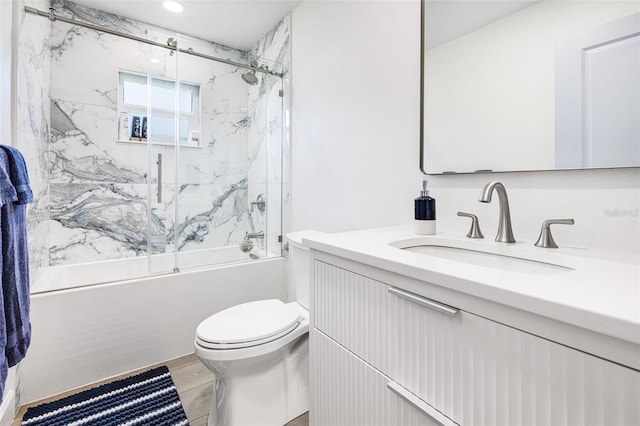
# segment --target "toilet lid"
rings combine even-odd
[[[196,332],[198,338],[205,342],[220,344],[227,344],[250,343],[263,340],[288,330],[295,326],[301,319],[301,314],[278,299],[270,299],[251,302],[231,307],[213,315],[201,322],[198,326]]]

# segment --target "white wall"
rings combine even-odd
[[[291,209],[292,229],[314,228],[329,232],[411,223],[413,216],[413,200],[417,194],[420,176],[418,172],[419,120],[419,1],[350,1],[330,2],[305,0],[293,11],[292,34],[292,88],[293,92],[292,189]],[[488,205],[476,202],[482,188],[489,180],[501,180],[509,193],[516,239],[536,240],[543,219],[572,217],[577,221],[574,226],[556,226],[553,231],[558,244],[593,247],[640,252],[640,169],[509,173],[482,175],[429,176],[431,193],[437,200],[438,229],[467,233],[467,219],[456,217],[457,210],[469,211],[480,215],[482,229],[488,239],[495,236],[498,214],[497,200]]]
[[[403,223],[413,219],[413,199],[419,184],[418,162],[419,152],[419,48],[420,3],[416,1],[314,1],[305,0],[292,13],[292,107],[291,220],[292,230],[311,228],[328,231],[338,231]]]
[[[13,48],[12,47],[12,25],[13,1],[0,1],[0,109],[3,113],[0,116],[0,143],[5,144],[11,144],[12,133],[11,128],[11,122],[13,114],[13,110],[11,106],[11,90],[12,78],[11,69]]]

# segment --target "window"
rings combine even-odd
[[[124,71],[119,71],[119,90],[118,94],[119,124],[118,141],[149,141],[153,143],[175,144],[175,128],[176,120],[175,100],[176,80],[152,76],[149,80],[147,75]],[[179,82],[178,109],[178,137],[180,145],[191,146],[200,146],[199,140],[200,130],[200,86],[195,84]],[[150,95],[147,91],[150,82],[151,90]],[[149,98],[150,108],[146,107]]]

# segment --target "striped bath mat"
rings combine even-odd
[[[55,401],[39,405],[28,409],[23,418],[22,425],[28,426],[115,425],[155,425],[160,426],[189,425],[169,372],[165,365],[143,373],[96,387]]]

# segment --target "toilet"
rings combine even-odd
[[[302,237],[319,233],[310,230],[287,234],[289,251],[288,262],[291,271],[288,282],[288,297],[295,302],[285,303],[277,299],[261,300],[237,305],[219,312],[202,321],[196,329],[195,344],[195,355],[215,374],[214,395],[208,419],[208,426],[232,426],[247,425],[282,426],[307,411],[309,406],[308,389],[309,275],[309,250],[302,245]]]

